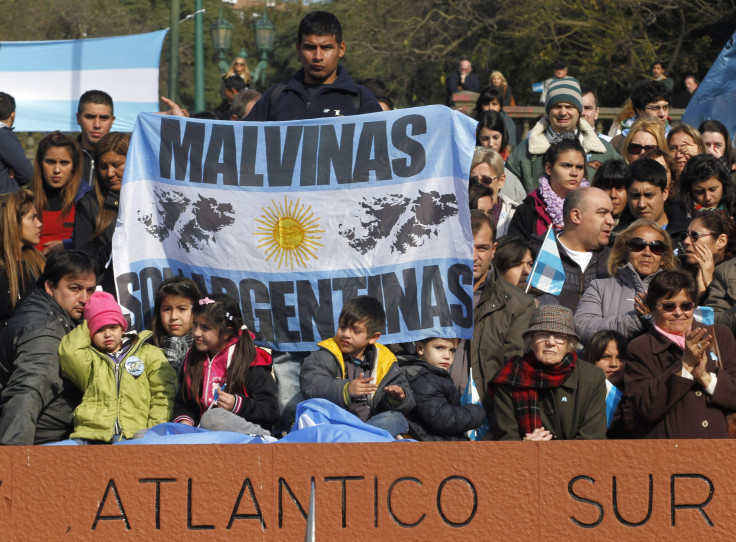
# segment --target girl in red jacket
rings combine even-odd
[[[271,374],[272,364],[271,355],[253,344],[254,336],[243,323],[240,308],[234,300],[223,294],[210,294],[195,303],[192,308],[193,318],[192,331],[193,343],[187,355],[183,371],[183,381],[174,412],[174,421],[190,425],[196,425],[213,430],[235,431],[251,434],[267,434],[271,426],[278,420],[278,406],[276,396],[276,384]]]

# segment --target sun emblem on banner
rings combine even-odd
[[[325,230],[320,230],[318,220],[314,215],[310,206],[300,204],[300,200],[291,201],[285,196],[282,204],[272,200],[270,208],[261,208],[262,215],[255,221],[261,225],[254,234],[261,239],[257,248],[264,249],[266,260],[276,262],[279,270],[282,266],[290,266],[292,271],[296,265],[306,268],[308,259],[317,259],[316,252],[318,248],[325,246],[318,242]]]

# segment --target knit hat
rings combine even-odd
[[[573,317],[573,313],[569,308],[559,305],[540,305],[534,312],[531,318],[529,329],[524,332],[523,336],[536,332],[545,332],[555,334],[564,334],[575,338],[579,342],[579,337],[576,331]]]
[[[107,292],[99,291],[95,291],[90,297],[84,308],[84,319],[87,321],[91,337],[102,327],[107,325],[118,324],[122,326],[123,331],[127,330],[128,325],[123,315],[120,307],[113,296]]]
[[[549,85],[546,97],[545,108],[545,112],[548,114],[552,106],[558,103],[567,102],[573,104],[581,114],[583,109],[582,100],[582,95],[579,81],[572,77],[565,77],[560,79],[554,79]]]

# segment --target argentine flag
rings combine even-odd
[[[606,387],[607,391],[606,396],[606,407],[607,427],[610,428],[614,415],[623,395],[620,389],[613,385],[610,381],[606,380]]]
[[[555,235],[553,231],[553,226],[550,225],[536,259],[528,282],[527,291],[530,286],[542,291],[556,296],[560,294],[565,280],[565,272],[560,257]]]
[[[132,131],[139,113],[158,111],[158,97],[159,61],[163,42],[167,29],[145,34],[75,40],[21,42],[0,42],[0,72],[1,90],[13,96],[16,102],[16,121],[14,127],[19,132],[37,131],[42,132],[57,130],[72,132],[80,131],[76,120],[78,100],[86,90],[103,90],[113,98],[115,120],[112,131]]]
[[[715,323],[714,318],[714,311],[712,307],[702,306],[697,306],[693,312],[693,316],[696,321],[704,325],[712,325]]]

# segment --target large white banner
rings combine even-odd
[[[103,90],[113,98],[115,119],[112,129],[116,131],[131,131],[139,113],[158,111],[158,87],[160,54],[167,29],[151,33],[76,40],[17,42],[0,42],[0,90],[13,96],[16,102],[16,115],[15,130],[20,132],[33,131],[44,132],[56,130],[74,132],[79,130],[75,117],[80,96],[87,90]]]
[[[474,147],[474,121],[441,105],[368,115],[275,123],[217,122],[147,114],[140,115],[132,136],[122,188],[119,218],[113,242],[113,258],[120,301],[138,327],[148,326],[157,285],[172,274],[196,279],[207,292],[225,292],[240,301],[246,323],[256,333],[259,343],[284,351],[314,349],[316,342],[334,335],[342,303],[357,295],[371,294],[383,303],[388,319],[381,342],[403,342],[431,336],[471,338],[472,332],[472,236],[469,223],[467,180]]]

